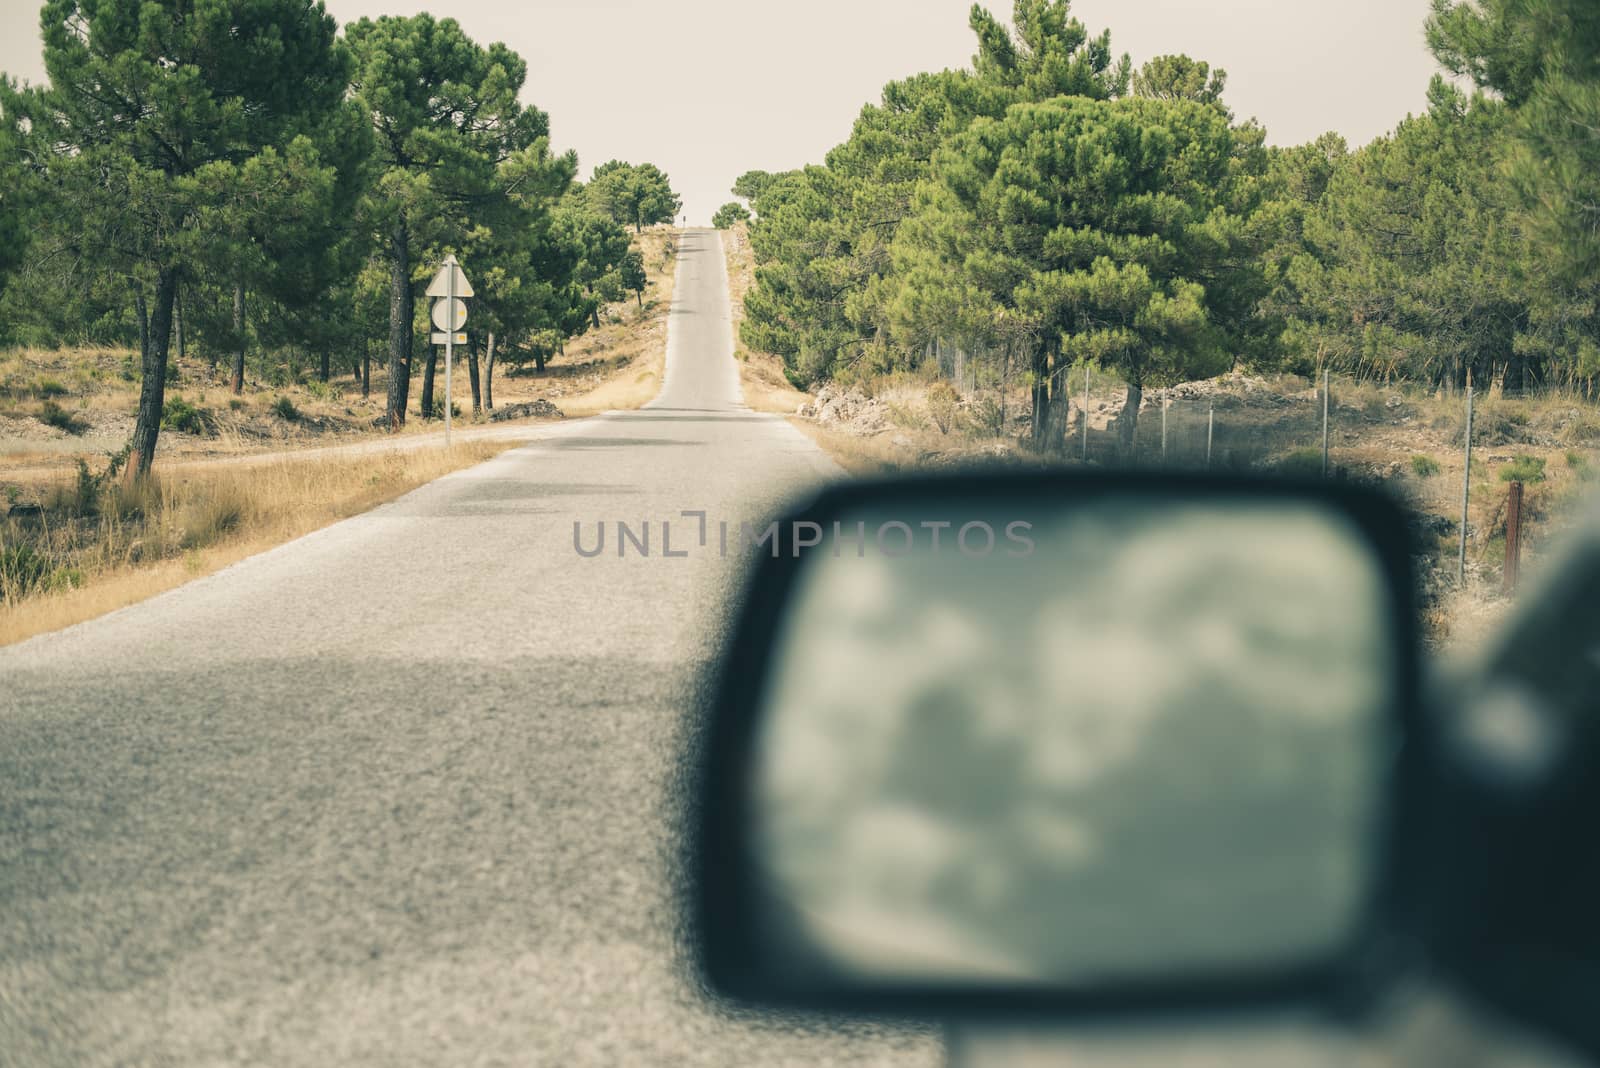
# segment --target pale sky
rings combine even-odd
[[[877,99],[884,82],[920,71],[967,66],[975,48],[965,20],[971,0],[716,0],[671,3],[650,0],[327,0],[328,9],[343,23],[364,15],[409,14],[425,9],[456,18],[478,42],[504,41],[530,64],[524,99],[549,112],[557,149],[576,148],[585,179],[594,166],[611,158],[655,162],[669,173],[692,222],[703,223],[728,199],[731,180],[746,169],[783,170],[818,160],[846,136],[863,103]],[[1261,119],[1273,143],[1296,144],[1335,129],[1357,145],[1389,130],[1408,113],[1424,110],[1426,84],[1436,68],[1421,36],[1427,0],[1079,0],[1072,9],[1094,34],[1109,26],[1116,52],[1130,52],[1136,64],[1158,54],[1181,51],[1229,71],[1226,100],[1239,116]],[[35,81],[43,78],[35,0],[0,0],[0,70]],[[985,4],[1009,16],[1010,0]]]

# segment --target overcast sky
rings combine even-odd
[[[786,169],[812,161],[848,135],[853,118],[887,81],[920,71],[967,66],[975,47],[965,21],[971,0],[535,0],[326,0],[341,23],[364,15],[407,14],[426,9],[455,17],[478,42],[504,41],[528,60],[530,71],[523,98],[550,113],[556,147],[577,149],[585,178],[594,166],[612,158],[656,162],[670,174],[692,222],[703,223],[729,196],[731,180],[747,168]],[[1362,144],[1424,107],[1425,87],[1435,68],[1421,35],[1429,0],[1077,0],[1072,10],[1094,32],[1110,27],[1115,50],[1130,52],[1136,64],[1157,54],[1182,51],[1229,71],[1226,99],[1239,116],[1260,118],[1274,143],[1297,143],[1333,129]],[[43,79],[35,0],[0,0],[0,70],[35,81]],[[990,3],[1009,16],[1010,0]]]

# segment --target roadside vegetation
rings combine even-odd
[[[0,78],[0,641],[10,641],[118,606],[386,499],[508,446],[506,442],[460,444],[448,454],[333,449],[360,438],[438,432],[446,389],[424,289],[447,254],[458,256],[475,290],[450,392],[457,421],[553,418],[642,405],[662,380],[680,201],[659,167],[611,160],[580,181],[577,156],[551,152],[549,116],[520,100],[527,64],[502,44],[477,44],[455,20],[424,15],[359,19],[341,29],[320,7],[291,0],[222,0],[216,18],[194,19],[176,2],[53,0],[43,8],[46,84],[31,87]],[[276,37],[237,29],[271,25]]]
[[[978,46],[972,69],[915,75],[888,85],[823,161],[791,172],[742,174],[731,189],[751,213],[740,338],[747,385],[763,366],[810,395],[796,420],[850,469],[877,470],[988,460],[1021,463],[1081,462],[1086,431],[1089,463],[1198,465],[1194,444],[1212,435],[1211,466],[1321,475],[1319,384],[1329,374],[1334,402],[1329,474],[1391,484],[1415,503],[1429,557],[1427,601],[1436,635],[1492,597],[1504,542],[1504,477],[1530,486],[1528,546],[1536,551],[1584,484],[1600,430],[1600,233],[1590,224],[1600,187],[1600,18],[1582,0],[1551,0],[1536,12],[1515,0],[1438,0],[1425,30],[1444,71],[1428,88],[1428,109],[1363,147],[1330,133],[1302,146],[1269,147],[1265,130],[1228,108],[1225,72],[1184,54],[1135,63],[1073,17],[1067,0],[1016,0],[1011,27],[978,6],[969,19]],[[1455,584],[1448,550],[1458,533],[1466,389],[1478,395],[1467,584]],[[746,224],[727,212],[730,239]]]
[[[64,627],[131,604],[338,520],[358,514],[457,469],[478,463],[516,445],[511,441],[461,443],[450,449],[395,449],[359,456],[279,455],[217,463],[175,464],[129,487],[117,478],[119,463],[97,473],[82,464],[73,477],[47,483],[38,502],[11,507],[0,521],[0,646]]]
[[[795,386],[786,375],[783,361],[772,353],[753,352],[744,341],[742,327],[746,314],[745,299],[753,283],[754,262],[746,220],[734,220],[722,233],[723,250],[726,258],[735,353],[746,405],[756,410],[792,416],[810,396]]]
[[[527,64],[502,44],[479,45],[453,20],[424,14],[360,19],[341,29],[320,7],[291,0],[223,0],[223,17],[195,19],[174,2],[52,0],[44,9],[46,85],[0,85],[0,343],[38,350],[131,351],[116,371],[134,397],[123,478],[131,484],[150,473],[161,434],[177,428],[167,396],[174,376],[201,359],[209,389],[247,400],[251,381],[284,393],[276,413],[290,423],[304,407],[285,391],[317,382],[346,396],[381,397],[384,425],[399,432],[411,413],[433,420],[444,411],[424,288],[446,254],[457,254],[475,288],[462,360],[467,386],[455,399],[462,410],[491,410],[506,372],[549,369],[582,335],[603,329],[623,301],[643,313],[653,274],[645,228],[673,220],[681,205],[666,175],[650,163],[603,162],[581,183],[576,155],[551,152],[549,116],[520,100]],[[33,414],[68,432],[75,410],[65,401],[40,396]],[[235,31],[240,20],[275,27],[275,37]],[[114,106],[117,100],[146,101],[139,109]]]

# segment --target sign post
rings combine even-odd
[[[443,344],[445,348],[445,439],[447,447],[451,444],[452,409],[453,349],[456,344],[466,342],[468,335],[460,332],[467,319],[465,299],[474,296],[474,292],[453,254],[447,256],[440,270],[427,289],[426,295],[436,301],[432,309],[431,318],[437,329],[431,339],[434,344]]]

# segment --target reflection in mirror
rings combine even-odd
[[[924,524],[953,516],[861,513],[842,526],[849,537],[810,549],[778,638],[755,743],[750,852],[763,899],[762,948],[816,979],[872,984],[1013,983],[1086,988],[1296,966],[1336,951],[1359,923],[1374,874],[1381,789],[1394,746],[1387,714],[1394,662],[1390,600],[1374,554],[1348,520],[1308,500],[1163,501],[1129,494],[1024,517],[997,513],[992,502],[957,520],[935,548]],[[974,534],[963,552],[952,535],[970,520],[984,522],[996,538]],[[909,552],[897,523],[920,533]]]

